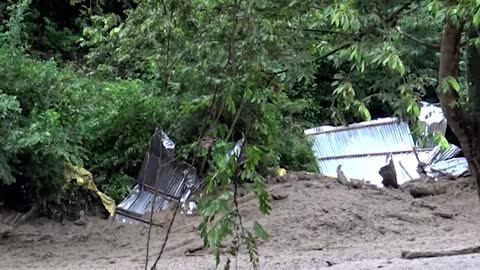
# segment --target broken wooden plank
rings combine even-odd
[[[404,259],[414,259],[423,258],[442,257],[451,256],[466,255],[471,254],[480,253],[480,246],[477,246],[473,247],[465,248],[461,249],[457,249],[438,251],[402,251],[400,256]]]

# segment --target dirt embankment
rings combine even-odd
[[[446,184],[440,195],[415,198],[407,191],[372,188],[353,189],[340,185],[333,179],[299,173],[269,184],[273,197],[273,212],[266,217],[259,214],[256,202],[250,193],[240,198],[241,213],[248,227],[255,219],[264,226],[271,238],[259,245],[262,269],[411,269],[480,269],[480,256],[475,255],[409,260],[400,259],[402,250],[446,250],[480,245],[480,203],[476,193],[472,188],[452,182]],[[85,225],[79,226],[72,223],[60,224],[42,218],[31,221],[14,229],[8,227],[4,224],[0,225],[0,269],[144,269],[146,250],[147,227],[143,225],[128,225],[116,224],[89,216]],[[198,217],[187,217],[178,214],[168,243],[166,255],[160,262],[158,269],[214,269],[214,258],[203,250],[186,255],[186,251],[201,246],[201,239],[196,229],[199,222]],[[159,250],[166,230],[165,226],[153,228],[152,234],[151,259]],[[237,260],[238,269],[249,269],[247,257],[243,253]],[[155,218],[167,225],[172,212],[165,212]],[[0,216],[0,223],[12,214],[3,212]]]

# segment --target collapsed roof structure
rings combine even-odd
[[[382,177],[379,173],[380,168],[384,167],[391,158],[396,169],[396,177],[399,185],[407,181],[419,178],[418,166],[420,161],[424,164],[428,176],[435,177],[443,173],[458,176],[468,173],[468,165],[464,157],[452,159],[462,151],[459,147],[452,145],[446,150],[442,150],[439,146],[434,147],[435,143],[432,138],[435,133],[446,134],[447,122],[442,110],[437,106],[423,102],[419,119],[420,123],[423,127],[423,134],[427,139],[427,148],[417,149],[418,145],[414,141],[408,124],[394,117],[378,119],[339,127],[327,126],[322,126],[304,130],[305,134],[312,144],[312,149],[316,158],[320,173],[329,176],[336,177],[338,165],[342,165],[345,175],[352,179],[363,180],[382,187]]]
[[[196,169],[188,163],[174,159],[175,144],[162,129],[157,128],[151,138],[149,148],[146,154],[136,181],[136,185],[122,202],[117,206],[114,218],[115,221],[123,223],[136,223],[140,222],[149,223],[150,221],[145,217],[146,213],[151,212],[153,202],[154,213],[162,210],[167,209],[172,202],[177,201],[185,204],[190,194],[200,187],[203,182],[198,178]]]
[[[175,144],[162,129],[157,128],[151,138],[149,148],[143,161],[142,166],[136,180],[136,184],[124,200],[117,205],[114,220],[117,222],[135,224],[141,222],[148,224],[150,221],[146,214],[152,212],[158,212],[166,209],[174,202],[179,202],[188,215],[193,211],[196,206],[194,202],[190,201],[192,194],[201,189],[204,183],[203,179],[199,177],[196,168],[185,162],[176,160],[174,157]],[[240,164],[245,160],[240,159],[241,150],[245,141],[244,137],[235,144],[233,148],[226,153],[227,158],[235,157]]]

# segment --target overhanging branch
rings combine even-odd
[[[396,31],[400,33],[402,35],[418,43],[433,49],[440,49],[440,45],[439,44],[435,44],[429,43],[425,41],[421,40],[420,39],[401,30],[400,26],[395,26],[397,27],[394,27]]]
[[[321,33],[326,34],[332,34],[343,35],[348,36],[355,35],[355,33],[342,32],[340,31],[324,29],[315,29],[303,28],[287,27],[287,29],[292,30],[307,32]]]
[[[351,46],[358,40],[359,40],[369,33],[370,33],[372,29],[379,27],[381,24],[379,25],[374,25],[365,29],[365,30],[361,32],[355,37],[353,41],[348,42],[341,46],[315,59],[314,62],[318,62],[336,53],[341,50],[345,49]],[[389,25],[394,27],[399,19],[400,19],[400,14],[411,6],[412,2],[410,1],[405,3],[396,10],[389,16],[384,20],[382,24]]]

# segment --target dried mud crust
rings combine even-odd
[[[417,250],[422,251],[468,247],[480,244],[480,204],[476,191],[459,182],[442,183],[442,195],[414,198],[408,191],[384,189],[365,186],[356,188],[343,186],[335,179],[304,173],[295,173],[282,178],[270,179],[269,188],[273,198],[272,203],[273,209],[270,215],[262,216],[258,211],[258,206],[253,195],[246,192],[239,200],[243,219],[248,228],[256,220],[265,227],[271,238],[259,244],[262,269],[381,269],[478,269],[480,257],[476,255],[403,261],[400,257],[403,250]],[[81,227],[72,223],[61,224],[39,218],[15,228],[0,224],[0,269],[144,269],[146,247],[147,227],[142,225],[121,225],[89,216]],[[215,269],[214,259],[208,252],[201,249],[202,242],[197,229],[200,218],[178,215],[164,255],[157,269]],[[156,221],[166,226],[153,228],[150,252],[152,259],[158,253],[172,212],[168,211],[156,216]],[[238,269],[250,269],[247,257],[243,253],[238,259]],[[0,223],[8,218],[10,214],[1,212]],[[471,264],[478,268],[469,268]]]

